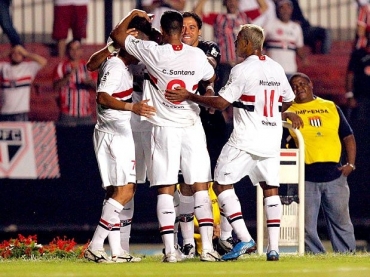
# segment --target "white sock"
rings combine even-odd
[[[113,237],[114,238],[112,242],[114,244],[118,244],[120,249],[119,226],[120,225],[119,214],[123,207],[120,203],[110,197],[103,206],[102,210],[102,214],[99,222],[89,246],[93,250],[99,250],[104,249],[104,242],[108,235],[108,234],[113,233]],[[112,253],[114,248],[116,251],[117,247],[116,245],[113,249],[111,245]],[[116,233],[116,236],[114,236],[114,233]],[[111,241],[110,239],[110,245]]]
[[[179,192],[180,196],[179,218],[183,240],[183,245],[190,244],[194,246],[195,246],[194,239],[194,196],[185,196],[180,193]]]
[[[232,237],[232,231],[233,229],[231,225],[228,221],[226,217],[223,214],[223,212],[221,212],[220,224],[221,233],[220,235],[220,239],[222,240],[226,240],[231,237]],[[219,210],[221,211],[221,209]]]
[[[167,254],[175,252],[174,243],[174,225],[176,217],[175,211],[173,203],[173,196],[166,194],[161,194],[157,196],[157,215],[159,223],[160,229],[160,234],[165,247],[165,253]]]
[[[212,238],[213,236],[213,215],[211,203],[209,195],[208,190],[204,190],[194,193],[194,213],[198,220],[203,250],[213,250]]]
[[[266,215],[267,222],[268,240],[268,245],[267,252],[271,251],[272,250],[279,252],[279,247],[278,245],[280,233],[280,222],[282,214],[282,206],[280,198],[277,194],[274,196],[266,197],[264,200],[265,211]]]
[[[236,194],[234,189],[228,189],[218,194],[218,202],[220,207],[222,207],[224,213],[232,227],[234,231],[237,236],[241,241],[246,242],[250,241],[252,238],[246,226],[241,210],[240,202]]]

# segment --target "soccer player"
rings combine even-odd
[[[135,145],[135,155],[136,183],[145,183],[147,176],[147,169],[150,165],[151,156],[150,149],[151,129],[152,127],[150,122],[142,120],[140,115],[133,114],[132,112],[130,121]],[[159,42],[161,35],[159,31],[151,27],[151,23],[144,18],[136,17],[130,23],[128,32],[138,38],[146,40],[153,40]],[[119,215],[121,223],[120,229],[121,235],[121,247],[129,253],[129,242],[131,230],[131,225],[134,212],[134,198],[132,198],[126,205]],[[130,64],[129,69],[133,75],[133,88],[132,99],[133,103],[141,102],[142,98],[142,85],[145,67],[141,62],[137,64]],[[114,44],[112,40],[103,48],[92,55],[87,64],[87,68],[92,71],[97,70],[105,60],[114,53],[119,50],[119,46]]]
[[[147,104],[148,100],[144,100],[138,103],[132,103],[133,79],[132,73],[128,70],[128,65],[133,64],[139,61],[121,48],[116,56],[112,56],[101,65],[99,72],[99,78],[97,92],[97,123],[94,130],[94,148],[104,189],[106,189],[106,200],[104,203],[100,220],[90,244],[84,254],[85,258],[97,262],[111,262],[103,248],[105,239],[109,236],[109,242],[111,249],[113,262],[137,262],[141,260],[132,256],[122,248],[120,234],[120,214],[126,205],[133,197],[135,190],[136,175],[135,168],[135,151],[134,144],[130,122],[131,112],[145,116],[151,116],[156,110]]]
[[[218,157],[221,151],[222,147],[227,141],[227,133],[225,120],[221,111],[206,108],[201,106],[200,115],[206,136],[208,150],[210,155],[211,163],[211,170],[213,171]],[[189,185],[181,183],[179,196],[180,200],[179,205],[179,220],[183,241],[182,250],[186,258],[191,258],[195,255],[194,232],[194,200],[193,193]],[[200,39],[201,35],[202,21],[200,17],[195,12],[183,12],[184,30],[182,42],[191,46],[202,49],[210,62],[217,72],[217,66],[220,61],[221,54],[218,45],[212,41],[205,41]],[[225,217],[221,217],[221,222],[215,218],[220,219],[219,208],[214,206],[212,212],[218,212],[217,216],[213,213],[214,219],[214,228],[219,229],[221,223],[221,232],[217,232],[220,246],[227,251],[233,248],[232,228]],[[213,83],[206,86],[200,81],[197,94],[213,96],[215,92]],[[200,235],[196,234],[195,240],[200,240]]]
[[[148,71],[144,85],[144,99],[150,99],[156,109],[156,115],[148,119],[153,125],[151,149],[153,159],[150,174],[150,185],[157,188],[158,193],[157,204],[157,214],[160,227],[160,231],[165,248],[164,262],[178,262],[175,252],[174,237],[175,210],[173,200],[175,186],[178,182],[178,170],[181,169],[186,183],[193,185],[195,201],[195,214],[200,224],[200,231],[202,238],[203,249],[200,259],[204,261],[215,261],[220,259],[219,254],[213,250],[212,242],[213,222],[210,199],[208,193],[208,183],[211,179],[210,161],[207,149],[204,131],[199,116],[199,107],[196,103],[182,102],[171,102],[165,99],[164,94],[165,90],[179,86],[186,87],[194,93],[200,80],[213,82],[215,77],[214,70],[202,50],[189,46],[181,42],[183,23],[182,15],[176,11],[166,11],[161,18],[161,26],[164,45],[159,45],[154,42],[140,40],[126,33],[129,22],[136,16],[143,17],[150,20],[146,12],[139,10],[133,10],[114,28],[110,37],[123,48],[144,63]],[[189,63],[190,60],[196,60],[196,63]]]
[[[256,245],[246,226],[242,216],[239,200],[232,185],[248,175],[254,185],[260,184],[263,190],[268,232],[269,236],[267,254],[267,261],[274,261],[279,260],[279,251],[278,244],[282,206],[278,193],[279,181],[280,148],[282,133],[282,119],[290,118],[294,128],[302,126],[302,121],[298,116],[292,113],[283,113],[291,104],[294,98],[294,94],[289,84],[282,67],[270,58],[262,54],[262,47],[264,39],[263,29],[257,25],[247,24],[242,25],[235,42],[238,56],[245,60],[233,68],[228,82],[220,91],[218,96],[202,96],[191,93],[182,88],[166,91],[166,99],[170,101],[192,101],[208,107],[212,107],[222,110],[232,104],[233,110],[234,129],[227,143],[223,148],[216,164],[214,189],[218,197],[218,203],[231,224],[235,233],[240,240],[229,253],[222,256],[222,260],[231,260],[236,259],[243,254],[255,251]]]

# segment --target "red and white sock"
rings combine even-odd
[[[268,240],[269,241],[268,246],[267,252],[274,250],[278,252],[279,252],[279,247],[278,245],[280,233],[280,222],[282,214],[282,206],[280,198],[277,194],[274,196],[266,197],[264,200],[265,211],[266,215],[267,222]]]
[[[218,194],[218,202],[220,207],[222,207],[223,212],[227,218],[233,229],[238,238],[242,241],[247,242],[251,240],[252,238],[247,228],[242,214],[239,200],[236,194],[234,189],[228,189]]]

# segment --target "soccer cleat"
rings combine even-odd
[[[87,248],[84,253],[84,256],[87,260],[96,262],[97,263],[110,263],[112,262],[103,249],[94,251],[88,248]]]
[[[235,245],[239,242],[241,241],[237,239],[234,239],[232,236],[225,240],[218,239],[218,243],[222,250],[226,253],[227,253],[232,250]]]
[[[244,254],[248,254],[254,252],[256,249],[256,244],[254,240],[252,239],[248,242],[244,242],[242,241],[236,244],[231,251],[225,254],[220,258],[223,260],[234,260],[238,258],[240,256]]]
[[[279,261],[279,255],[277,251],[273,250],[269,251],[266,255],[267,257],[267,261]]]
[[[176,257],[176,254],[174,253],[169,253],[171,254],[164,255],[162,262],[172,263],[176,263],[178,261]]]
[[[131,255],[126,251],[124,251],[121,255],[112,257],[112,261],[117,263],[134,262],[140,262],[141,260],[141,258],[137,257],[135,257]]]
[[[195,254],[195,249],[194,245],[193,245],[189,243],[185,245],[184,245],[182,249],[182,254],[183,252],[184,258],[185,258],[189,259],[194,258]]]
[[[202,251],[200,258],[201,261],[206,261],[211,262],[220,261],[221,259],[221,257],[218,252],[212,249],[213,250],[206,250]]]
[[[185,259],[186,258],[182,251],[181,252],[181,248],[180,245],[176,244],[175,247],[175,253],[177,261],[181,261]]]

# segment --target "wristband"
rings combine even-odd
[[[214,89],[212,85],[208,85],[206,88],[206,90],[210,90],[214,91]]]
[[[110,42],[107,46],[108,51],[112,54],[114,52],[118,51],[118,49],[117,49],[113,46],[114,42],[112,42],[114,41]]]
[[[345,97],[346,99],[351,98],[355,97],[354,96],[353,92],[351,91],[345,93]]]
[[[126,110],[131,111],[133,110],[133,103],[126,103],[125,108]]]
[[[355,165],[350,163],[347,163],[346,166],[350,166],[354,172],[355,168],[356,169]]]

